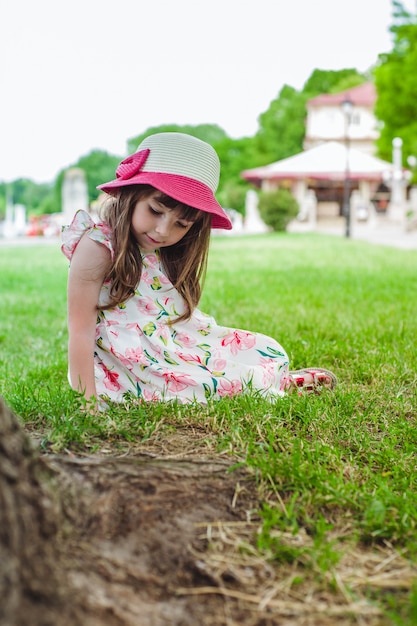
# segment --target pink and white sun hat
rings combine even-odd
[[[167,132],[151,135],[143,140],[135,153],[123,160],[119,165],[116,171],[116,179],[101,185],[97,188],[111,195],[116,195],[120,188],[132,185],[147,184],[183,203],[192,207],[212,214],[212,228],[231,230],[232,226],[231,220],[215,198],[215,193],[218,186],[220,171],[220,163],[216,152],[211,145],[190,135],[176,132]]]

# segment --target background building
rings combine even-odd
[[[349,137],[351,146],[369,154],[375,154],[375,142],[379,135],[378,123],[374,115],[374,108],[376,100],[376,93],[374,84],[369,82],[354,88],[335,94],[324,94],[311,99],[307,103],[306,133],[303,146],[305,151],[326,141],[345,141],[347,131],[346,124],[346,117],[343,104],[350,101],[352,110],[349,128]]]
[[[401,140],[395,140],[392,163],[377,158],[375,143],[378,136],[378,123],[373,111],[376,99],[375,87],[371,82],[336,94],[324,94],[307,101],[306,133],[303,152],[271,164],[242,172],[242,177],[260,189],[266,191],[281,187],[289,188],[297,200],[300,208],[298,220],[315,229],[318,222],[326,222],[334,226],[347,220],[353,223],[359,221],[372,223],[383,217],[400,222],[404,221],[408,207],[406,201],[407,173],[401,168]]]

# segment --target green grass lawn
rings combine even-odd
[[[222,400],[206,407],[182,407],[160,404],[125,409],[113,408],[104,417],[88,417],[81,411],[79,397],[68,388],[66,368],[66,280],[68,263],[56,244],[0,248],[1,313],[0,322],[0,394],[31,430],[42,434],[41,445],[55,452],[67,448],[92,452],[105,440],[121,446],[126,441],[146,442],[157,429],[160,434],[188,424],[205,428],[211,448],[249,467],[265,499],[256,550],[270,562],[290,564],[298,562],[327,584],[338,586],[330,574],[352,546],[395,553],[407,564],[408,578],[402,585],[361,589],[368,599],[384,609],[384,624],[411,625],[417,623],[417,594],[415,562],[417,551],[417,349],[417,251],[407,251],[324,235],[271,234],[262,236],[213,238],[206,284],[200,307],[222,324],[253,330],[275,337],[289,353],[292,369],[316,365],[334,370],[340,382],[335,392],[317,396],[290,396],[273,403],[249,397]],[[283,534],[297,536],[306,532],[311,543],[284,543]]]

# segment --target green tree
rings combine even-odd
[[[89,206],[97,199],[100,194],[97,186],[103,183],[114,179],[116,169],[119,163],[124,157],[110,154],[108,152],[100,150],[93,150],[90,153],[79,158],[77,162],[66,168],[60,171],[55,181],[53,192],[48,200],[49,203],[42,207],[42,213],[60,212],[62,208],[62,187],[65,174],[69,169],[75,168],[79,168],[83,170],[86,177]]]
[[[403,152],[404,164],[409,156],[417,156],[417,83],[416,79],[417,57],[417,16],[413,16],[403,8],[402,3],[394,1],[394,23],[390,30],[394,36],[393,48],[391,52],[380,55],[378,64],[374,70],[377,99],[375,110],[376,116],[380,122],[380,136],[377,142],[378,156],[387,160],[392,160],[392,140],[396,137],[400,137],[403,141]]]
[[[262,165],[289,157],[302,151],[305,130],[306,96],[290,86],[284,85],[276,99],[272,101],[268,109],[259,116],[259,129],[255,137],[254,147],[257,154],[257,165]]]
[[[74,166],[81,169],[85,172],[87,183],[89,203],[97,199],[100,193],[96,186],[114,179],[116,169],[119,163],[126,155],[122,156],[112,155],[105,151],[99,150],[95,150],[80,158]],[[60,189],[62,185],[62,179],[61,181]]]
[[[1,183],[0,181],[0,221],[4,220],[5,217],[6,207],[7,187],[7,183]]]
[[[182,132],[196,137],[213,145],[226,138],[227,136],[224,130],[217,125],[208,124],[194,125],[178,125],[174,124],[166,125],[166,124],[155,127],[151,127],[141,134],[129,139],[127,143],[128,147],[128,153],[131,154],[135,152],[139,144],[147,137],[155,133],[168,132]]]
[[[241,176],[241,171],[257,166],[257,157],[254,148],[254,140],[250,138],[231,139],[230,137],[226,137],[221,140],[213,144],[219,156],[221,164],[221,171],[219,188],[217,196],[221,204],[226,207],[235,209],[244,215],[246,193],[250,186]]]
[[[305,95],[310,98],[323,94],[337,93],[359,85],[371,78],[365,74],[358,73],[357,69],[352,69],[334,70],[325,70],[315,69],[310,76],[304,85],[302,90]]]
[[[271,102],[268,110],[259,116],[259,130],[254,139],[254,158],[257,162],[247,168],[269,163],[289,157],[302,151],[305,133],[306,105],[308,99],[324,93],[334,93],[363,83],[368,78],[354,69],[336,70],[338,71],[315,69],[303,87],[301,92],[288,85],[283,86],[277,98]]]
[[[10,195],[10,199],[13,204],[20,204],[25,206],[27,211],[28,215],[39,214],[43,212],[43,207],[46,203],[50,202],[53,197],[53,184],[38,184],[29,179],[24,178],[20,178],[6,185],[1,185],[4,190],[4,200],[6,196],[6,188],[8,188],[8,192]]]

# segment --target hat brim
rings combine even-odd
[[[228,215],[217,201],[211,189],[203,183],[187,177],[174,174],[141,171],[128,179],[119,178],[104,184],[98,186],[97,188],[111,195],[115,195],[120,188],[134,185],[147,184],[152,186],[164,193],[184,204],[211,214],[212,216],[212,228],[230,230],[232,229],[232,223]]]

